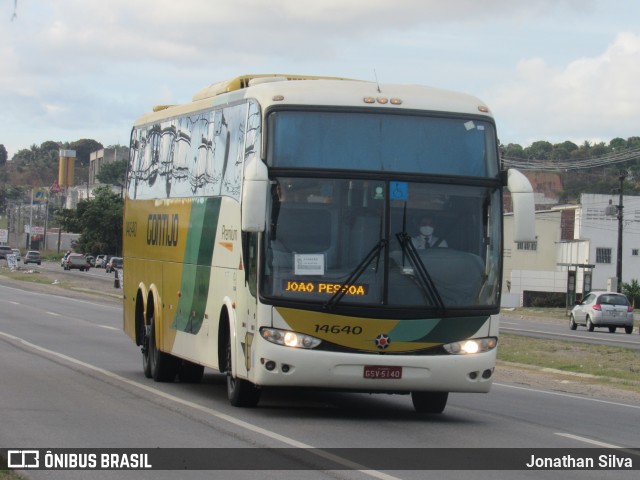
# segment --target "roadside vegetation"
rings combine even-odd
[[[7,459],[0,452],[0,480],[23,480],[26,478],[13,471],[9,471],[8,466]]]
[[[541,339],[510,334],[501,334],[497,355],[499,361],[552,369],[560,371],[583,375],[593,381],[615,384],[640,393],[640,364],[637,351],[625,348],[568,341]]]

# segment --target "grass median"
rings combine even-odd
[[[499,361],[550,369],[561,372],[582,375],[590,380],[622,387],[640,393],[640,357],[637,351],[633,349],[571,341],[541,339],[511,334],[501,334],[497,356]]]

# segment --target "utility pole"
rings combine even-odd
[[[617,258],[616,268],[617,286],[617,292],[621,294],[622,286],[622,265],[623,243],[623,184],[626,177],[626,173],[621,173],[619,177],[620,184],[619,195],[619,203],[617,206],[618,213],[617,217],[618,221],[618,235]]]

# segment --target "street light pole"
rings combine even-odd
[[[617,205],[618,215],[617,214],[618,222],[618,235],[617,258],[616,268],[617,286],[617,292],[621,294],[622,286],[622,263],[623,241],[623,184],[626,177],[626,173],[621,173],[619,177],[620,182],[619,197],[619,204]]]

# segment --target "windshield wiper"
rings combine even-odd
[[[406,231],[395,234],[403,250],[403,262],[405,253],[409,258],[409,260],[417,272],[417,278],[424,291],[435,306],[444,313],[446,312],[446,307],[441,297],[433,280],[429,274],[414,245]]]
[[[355,268],[351,273],[340,289],[323,305],[323,308],[330,309],[341,300],[351,286],[353,286],[358,279],[374,259],[379,256],[380,252],[384,249],[388,242],[386,239],[380,239],[379,241]]]

